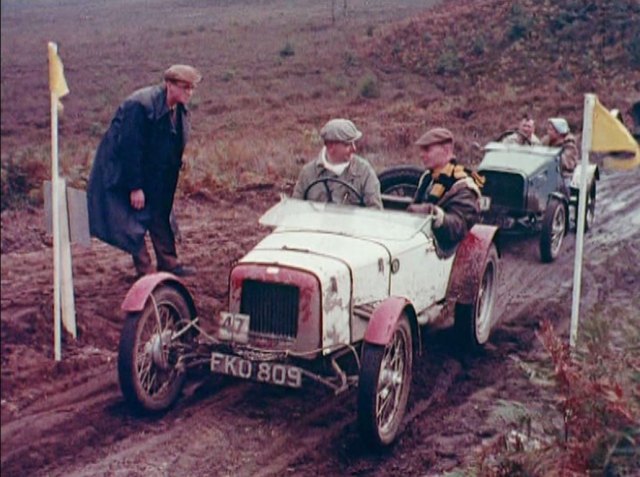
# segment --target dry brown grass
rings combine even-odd
[[[48,170],[49,128],[46,62],[46,42],[58,41],[71,93],[64,99],[65,111],[60,124],[61,169],[71,182],[80,186],[86,181],[93,153],[118,104],[135,89],[159,81],[162,71],[172,62],[190,62],[202,70],[205,78],[193,99],[194,131],[185,155],[186,169],[180,190],[192,192],[203,186],[235,188],[247,183],[280,181],[285,186],[295,180],[301,163],[312,158],[319,147],[317,131],[330,117],[351,117],[365,133],[359,150],[379,170],[392,163],[420,162],[412,143],[427,126],[448,125],[458,138],[460,156],[469,162],[476,160],[471,143],[488,141],[513,124],[524,110],[532,113],[540,124],[549,116],[566,115],[575,129],[580,125],[584,92],[596,92],[605,104],[625,109],[640,92],[640,72],[632,67],[633,52],[625,47],[634,34],[631,27],[618,26],[619,34],[591,34],[605,21],[619,21],[621,8],[633,1],[616,2],[617,11],[602,1],[594,2],[601,9],[559,29],[554,21],[561,17],[559,2],[476,0],[463,3],[450,0],[430,10],[425,1],[350,0],[346,18],[339,11],[333,24],[329,1],[186,1],[158,0],[151,6],[141,0],[102,2],[41,0],[36,2],[2,1],[2,162],[27,155]],[[563,3],[566,12],[572,13],[582,2]],[[511,38],[515,27],[524,28],[521,38]],[[523,8],[519,16],[514,17],[514,7]]]

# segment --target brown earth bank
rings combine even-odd
[[[258,217],[287,192],[299,166],[288,163],[273,175],[264,163],[286,154],[305,159],[318,148],[312,134],[331,115],[350,115],[367,133],[361,149],[378,169],[395,161],[412,162],[412,140],[423,127],[442,122],[463,134],[462,148],[471,154],[471,140],[486,141],[526,108],[542,118],[564,112],[579,125],[580,95],[593,85],[612,104],[624,108],[638,94],[638,73],[614,46],[602,51],[625,66],[614,75],[586,75],[578,63],[567,63],[567,90],[557,86],[536,93],[518,81],[508,88],[496,77],[469,93],[469,78],[448,71],[425,73],[424,66],[436,67],[439,57],[426,55],[422,66],[412,62],[425,43],[409,41],[419,25],[434,21],[429,42],[436,42],[449,15],[465,23],[454,32],[462,43],[476,27],[467,13],[473,2],[449,2],[430,11],[431,2],[349,1],[346,17],[339,10],[333,23],[328,2],[271,0],[152,2],[141,1],[93,2],[43,0],[38,2],[2,1],[2,157],[45,160],[49,141],[47,96],[23,92],[46,91],[46,40],[59,40],[72,93],[65,101],[65,117],[61,126],[64,169],[80,186],[100,135],[120,100],[134,88],[155,81],[168,63],[190,61],[207,71],[212,82],[200,89],[194,114],[197,125],[187,159],[193,170],[202,162],[228,155],[217,171],[225,181],[182,182],[176,211],[183,235],[179,255],[198,268],[198,275],[184,279],[205,322],[226,306],[228,270],[269,230],[258,225]],[[440,475],[466,467],[507,429],[495,411],[504,402],[549,409],[557,402],[552,390],[533,385],[521,364],[547,360],[535,334],[541,320],[548,318],[567,340],[572,296],[575,236],[568,234],[559,260],[546,266],[539,262],[536,239],[503,239],[498,310],[501,321],[484,353],[474,357],[457,354],[446,331],[424,337],[425,354],[416,367],[410,406],[399,441],[386,452],[373,452],[360,442],[355,423],[355,392],[335,396],[319,386],[292,391],[194,374],[175,408],[157,417],[135,417],[125,405],[116,380],[117,347],[124,317],[118,306],[134,280],[131,262],[125,254],[94,240],[89,248],[73,245],[73,271],[79,338],[64,338],[62,363],[53,362],[53,294],[51,238],[45,232],[41,205],[26,208],[3,210],[1,242],[1,463],[3,476],[44,475],[166,476],[343,475]],[[618,173],[603,171],[598,187],[596,223],[585,238],[581,320],[607,315],[614,330],[618,316],[638,314],[640,269],[639,228],[640,172]],[[358,95],[358,81],[373,71],[379,80],[380,97],[368,99]],[[508,2],[477,1],[479,9],[501,4],[495,14],[508,18]],[[263,151],[249,145],[252,139],[268,150],[261,161],[242,166],[244,159]],[[533,86],[547,81],[543,66],[528,71]],[[289,40],[297,53],[287,59],[277,53]],[[48,168],[36,165],[29,175],[46,179]],[[398,59],[393,46],[402,39],[406,56]],[[607,91],[605,79],[621,87]],[[541,423],[534,423],[534,433],[542,434]],[[525,69],[527,57],[515,66]],[[542,43],[532,36],[529,45]]]

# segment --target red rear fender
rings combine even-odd
[[[459,245],[456,254],[452,270],[448,289],[447,298],[461,304],[470,304],[474,301],[481,278],[485,261],[490,248],[495,241],[497,232],[497,227],[481,224],[476,224]]]

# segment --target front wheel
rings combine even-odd
[[[566,210],[563,202],[555,198],[551,198],[545,211],[540,239],[540,248],[541,260],[546,263],[554,261],[558,256],[566,231]]]
[[[130,406],[139,411],[161,411],[170,407],[177,399],[184,385],[186,374],[184,355],[194,340],[194,331],[188,329],[193,317],[185,297],[177,290],[171,286],[163,285],[154,290],[142,311],[128,314],[122,332],[119,345],[118,366],[119,383],[125,399]]]
[[[473,353],[481,350],[489,339],[493,322],[493,311],[498,279],[498,253],[495,245],[492,244],[484,264],[481,279],[473,303],[469,304],[456,304],[455,311],[455,332],[456,338],[462,345],[464,349]]]
[[[365,440],[377,447],[390,445],[395,439],[398,433],[406,410],[412,376],[413,346],[411,328],[407,315],[403,313],[397,323],[390,342],[384,346],[364,343],[362,353],[362,366],[360,372],[358,392],[358,423],[361,434]]]

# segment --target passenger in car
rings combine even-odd
[[[479,221],[481,188],[484,181],[478,174],[467,169],[457,163],[454,153],[454,139],[452,133],[444,128],[435,128],[428,131],[417,140],[416,145],[420,147],[423,163],[426,169],[420,180],[413,203],[407,208],[409,212],[433,215],[432,229],[439,249],[445,255],[452,253],[459,242],[463,239],[474,224]]]
[[[324,146],[316,159],[306,164],[301,171],[292,193],[293,198],[324,202],[345,203],[382,209],[382,203],[379,180],[374,170],[367,160],[355,154],[356,150],[356,141],[362,137],[362,133],[358,130],[352,121],[342,118],[329,120],[320,131],[320,135],[324,142]]]
[[[542,143],[547,146],[554,147],[562,147],[560,160],[561,166],[561,172],[566,186],[570,183],[573,172],[579,161],[579,153],[575,137],[571,132],[567,121],[563,118],[550,118],[547,123],[546,131],[547,135],[543,138]]]
[[[535,120],[527,115],[524,115],[516,129],[505,133],[499,138],[499,141],[505,144],[530,145],[539,145],[542,143],[535,133]]]

